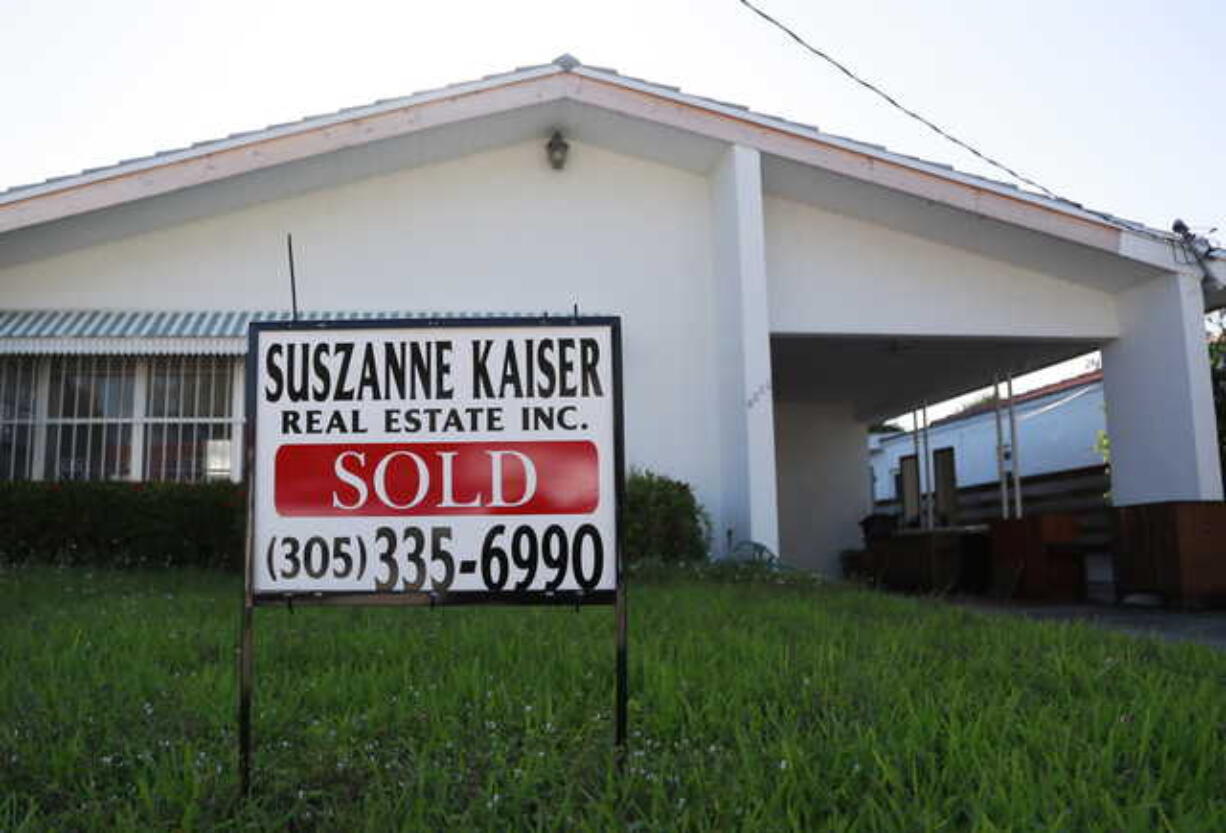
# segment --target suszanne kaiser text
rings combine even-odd
[[[492,400],[602,397],[605,391],[599,341],[590,337],[554,337],[546,338],[474,339],[467,343],[468,367],[456,367],[457,348],[453,340],[339,341],[322,342],[298,341],[272,343],[265,351],[263,397],[268,403],[454,400],[458,374],[464,374],[468,398],[474,401]]]

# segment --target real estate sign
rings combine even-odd
[[[252,504],[249,586],[255,603],[282,599],[363,596],[448,603],[499,601],[557,603],[612,602],[618,579],[617,498],[622,475],[619,320],[610,318],[464,319],[252,324],[248,362],[248,399]]]

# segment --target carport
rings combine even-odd
[[[777,336],[771,339],[774,376],[777,471],[779,490],[780,548],[793,561],[832,570],[831,554],[860,545],[859,521],[872,510],[870,475],[866,452],[867,426],[925,403],[932,403],[990,384],[994,378],[1022,374],[1098,348],[1099,343],[1070,339],[905,338],[876,336]]]
[[[765,265],[779,548],[784,561],[835,573],[839,551],[859,544],[859,520],[871,510],[866,428],[874,422],[992,384],[994,377],[1029,372],[1096,349],[1102,349],[1116,506],[1172,500],[1220,500],[1223,494],[1202,317],[1216,282],[1168,235],[1066,204],[1015,193],[990,208],[984,199],[962,201],[935,181],[910,183],[910,192],[766,155],[762,162]]]

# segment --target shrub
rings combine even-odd
[[[0,482],[0,562],[108,566],[188,566],[241,569],[245,540],[245,490],[241,485],[228,482],[201,484],[85,482]]]
[[[627,478],[623,511],[624,535],[624,554],[627,561],[653,559],[665,562],[700,561],[708,556],[710,523],[688,484],[649,471],[634,469]]]

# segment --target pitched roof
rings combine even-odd
[[[605,95],[610,89],[650,96],[645,117],[675,126],[692,127],[695,121],[682,121],[685,114],[721,123],[720,138],[737,140],[774,139],[776,144],[762,147],[771,153],[780,149],[778,139],[807,141],[811,163],[930,199],[942,199],[960,208],[1056,234],[1117,253],[1122,253],[1117,232],[1125,231],[1167,244],[1176,242],[1174,235],[1063,199],[1056,199],[1000,181],[959,171],[948,165],[893,152],[884,147],[822,132],[817,127],[755,112],[744,106],[683,92],[677,88],[622,75],[612,69],[586,66],[565,54],[547,64],[526,67],[465,82],[203,142],[0,192],[0,233],[273,165],[420,129],[430,119],[394,118],[420,108],[562,77],[588,80],[605,88],[586,92],[579,86],[557,91],[557,97],[572,97],[602,106],[618,106]],[[171,184],[159,185],[151,181],[157,170],[199,159],[207,163]],[[321,133],[329,140],[300,145],[280,156],[267,152],[276,140]],[[81,191],[118,183],[119,187],[100,200],[78,199]],[[52,207],[35,207],[42,196],[50,199],[72,190],[75,196]],[[236,149],[245,152],[240,161],[222,155]],[[1042,216],[1026,216],[1026,207],[1042,210]],[[991,202],[990,196],[1003,197],[1006,202]]]
[[[558,71],[556,63],[523,67],[507,72],[487,75],[475,81],[460,82],[395,98],[381,99],[365,104],[342,108],[333,112],[307,116],[297,120],[229,134],[223,137],[199,141],[185,147],[167,149],[74,173],[51,177],[41,181],[16,185],[0,190],[0,204],[24,198],[30,194],[102,179],[115,174],[144,168],[154,164],[175,161],[205,154],[224,148],[261,141],[283,135],[315,129],[346,121],[357,119],[424,102],[442,95],[458,95],[493,86],[500,83],[518,81]]]

